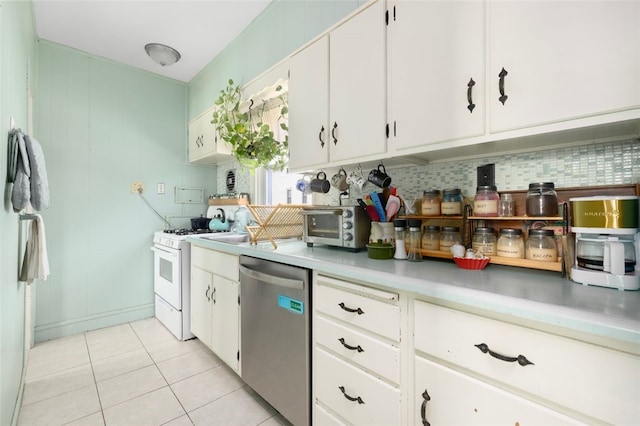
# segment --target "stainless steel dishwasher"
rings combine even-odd
[[[241,358],[241,375],[244,381],[295,426],[305,426],[310,424],[311,411],[310,338],[310,270],[246,256],[240,256],[241,332],[240,354]]]

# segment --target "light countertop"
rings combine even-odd
[[[425,258],[422,262],[411,262],[404,260],[376,260],[368,258],[366,250],[356,253],[337,248],[320,245],[310,248],[300,241],[279,242],[276,250],[267,242],[252,246],[248,243],[230,244],[206,240],[196,237],[188,237],[187,241],[199,246],[229,253],[247,255],[308,268],[319,272],[401,291],[411,292],[417,295],[472,307],[527,320],[640,346],[640,291],[624,291],[578,284],[561,277],[560,273],[489,264],[483,271],[462,270],[450,261]]]

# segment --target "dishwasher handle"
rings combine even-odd
[[[295,289],[304,290],[304,281],[302,280],[293,279],[281,277],[269,274],[252,269],[249,268],[243,265],[240,265],[239,268],[241,275],[245,275],[247,276],[268,284]]]

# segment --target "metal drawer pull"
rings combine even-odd
[[[508,73],[503,67],[501,71],[499,74],[499,91],[501,96],[499,97],[499,101],[504,105],[508,97],[505,93],[504,86],[504,80]]]
[[[431,399],[426,389],[425,390],[422,394],[423,401],[421,406],[421,410],[420,414],[421,414],[422,425],[425,426],[430,426],[430,424],[426,418],[426,408],[427,404],[430,400]]]
[[[323,141],[322,136],[325,131],[325,130],[324,126],[322,126],[318,136],[318,138],[320,142],[321,148],[323,148],[325,144],[324,139]]]
[[[346,306],[343,302],[342,302],[338,304],[341,308],[342,309],[348,312],[352,313],[356,313],[359,315],[360,315],[364,314],[364,310],[363,312],[359,307],[356,309],[351,308],[347,307]]]
[[[484,353],[487,353],[493,357],[500,360],[508,362],[519,362],[517,363],[522,366],[531,365],[535,365],[530,361],[523,355],[519,355],[516,357],[510,357],[491,351],[486,343],[480,343],[482,344],[473,345]]]
[[[206,297],[209,302],[211,300],[208,293],[209,293],[210,289],[210,286],[208,286],[206,291],[205,294]]]
[[[339,386],[339,390],[343,393],[344,397],[348,399],[349,401],[358,402],[358,404],[365,404],[365,403],[359,396],[354,398],[346,394],[345,388],[343,386]]]
[[[467,85],[467,95],[468,105],[467,107],[471,114],[476,106],[473,102],[472,97],[472,88],[476,85],[475,81],[471,78]]]
[[[335,135],[335,132],[338,126],[336,121],[334,123],[333,127],[331,131],[331,136],[333,140],[334,145],[337,145],[338,140]]]
[[[346,348],[350,350],[356,350],[359,352],[364,352],[364,350],[360,345],[353,347],[355,346],[351,346],[345,343],[345,339],[343,338],[338,338],[339,342]]]

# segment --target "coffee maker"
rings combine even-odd
[[[598,196],[570,198],[571,214],[571,230],[575,235],[575,261],[571,271],[571,279],[577,283],[614,288],[621,290],[640,290],[640,264],[637,260],[640,249],[640,225],[639,205],[640,197],[634,196]]]

